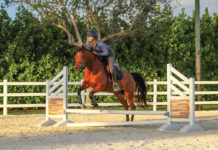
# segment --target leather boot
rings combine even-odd
[[[115,72],[112,73],[113,83],[113,87],[112,85],[113,91],[119,91],[120,89],[118,83],[117,85],[117,81],[116,77]]]

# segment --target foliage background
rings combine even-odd
[[[6,79],[10,82],[17,81],[30,81],[35,82],[53,78],[66,64],[69,68],[69,81],[81,81],[83,72],[77,73],[73,71],[74,57],[75,52],[68,46],[67,35],[61,30],[55,27],[46,26],[36,17],[30,12],[23,7],[19,7],[14,21],[9,17],[3,5],[1,5],[0,14],[0,82]],[[160,6],[156,8],[157,15],[149,20],[149,25],[145,28],[139,28],[136,33],[129,36],[116,38],[106,41],[115,51],[117,60],[120,64],[121,68],[130,72],[136,72],[140,73],[144,76],[146,81],[151,81],[155,79],[161,81],[166,80],[166,63],[172,63],[174,67],[181,71],[188,77],[195,77],[195,71],[194,23],[194,16],[187,16],[183,11],[177,16],[173,16],[171,10],[167,9],[160,10]],[[202,62],[202,80],[214,81],[218,79],[218,14],[214,13],[213,15],[209,14],[207,8],[201,18],[201,40]],[[45,87],[41,86],[14,86],[9,88],[9,92],[23,93],[28,92],[45,92]],[[8,103],[45,103],[45,97],[10,97]],[[97,100],[99,102],[104,100],[108,102],[115,101],[113,97],[98,97]],[[217,85],[212,86],[203,86],[202,90],[217,90]],[[215,100],[218,96],[203,96],[203,100]],[[82,18],[78,25],[81,28],[85,28]],[[77,87],[70,87],[70,91],[76,91]],[[77,97],[71,97],[70,101],[75,101]],[[86,32],[81,32],[84,39]],[[161,90],[167,88],[163,86],[158,89]],[[164,97],[159,97],[160,101]],[[0,90],[2,93],[2,86]],[[0,101],[2,104],[2,98]]]

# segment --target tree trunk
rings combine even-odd
[[[200,2],[199,0],[195,0],[195,50],[196,58],[195,56],[196,60],[195,59],[196,63],[196,80],[199,81],[201,80],[201,59],[200,42],[200,10],[199,12],[200,8]],[[196,91],[201,91],[201,86],[198,84],[196,87]],[[201,95],[197,96],[197,101],[201,101],[201,96],[199,96]],[[197,110],[201,110],[202,108],[200,104],[197,108]]]

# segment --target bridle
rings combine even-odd
[[[75,67],[73,68],[76,70],[80,70],[86,66],[85,64],[85,60],[87,56],[85,54],[84,52],[84,55],[82,57],[82,62],[77,62],[82,65]],[[78,52],[79,52],[79,51],[78,50]],[[77,56],[77,53],[76,54]]]
[[[87,57],[85,53],[84,54],[82,57],[82,62],[78,62],[80,65],[81,63],[81,65],[74,68],[77,72],[78,71],[85,67],[86,67],[85,61]],[[93,62],[95,62],[95,61],[97,57],[95,55],[95,58]],[[78,50],[78,52],[79,52],[79,51]],[[76,54],[77,54],[77,53],[76,52]],[[90,63],[90,65],[91,65],[91,64]]]

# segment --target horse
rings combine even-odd
[[[139,73],[129,73],[125,70],[121,70],[122,74],[122,79],[117,81],[118,85],[119,85],[120,89],[119,91],[113,91],[112,86],[113,82],[108,75],[108,73],[106,69],[105,68],[105,63],[101,60],[94,54],[90,51],[88,50],[84,47],[83,47],[79,49],[76,49],[74,69],[75,71],[79,71],[85,67],[85,71],[83,75],[84,80],[83,81],[81,86],[78,90],[77,92],[78,96],[78,101],[82,106],[81,91],[86,89],[90,87],[92,88],[92,90],[89,94],[89,97],[91,101],[91,103],[94,107],[98,107],[98,104],[94,101],[93,96],[95,93],[100,92],[105,92],[112,93],[117,97],[124,108],[126,110],[128,110],[128,103],[131,109],[131,110],[135,110],[134,100],[140,106],[145,108],[147,106],[146,101],[147,91],[144,79]],[[129,116],[127,113],[126,117],[126,121],[129,121]],[[134,119],[134,115],[131,116],[131,121],[135,120]],[[124,97],[124,96],[126,96],[127,102]]]

